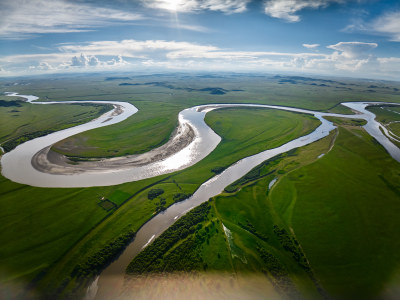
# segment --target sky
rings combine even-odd
[[[62,73],[111,71],[120,72],[208,71],[314,74],[379,79],[400,80],[400,1],[356,0],[130,0],[0,0],[0,73],[1,77]]]

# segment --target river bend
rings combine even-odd
[[[86,299],[108,299],[115,298],[121,291],[124,279],[125,269],[129,263],[137,254],[190,209],[197,206],[223,191],[225,187],[243,176],[262,162],[275,156],[293,149],[307,145],[327,136],[336,127],[324,118],[326,116],[367,120],[367,124],[362,127],[381,144],[396,161],[400,162],[400,150],[383,132],[387,133],[382,125],[375,120],[375,115],[365,108],[370,105],[399,104],[378,102],[346,102],[341,104],[358,113],[351,115],[346,115],[320,112],[296,108],[270,105],[252,104],[213,104],[196,106],[179,112],[179,126],[189,125],[193,128],[195,136],[191,143],[176,153],[161,161],[138,167],[122,167],[109,170],[103,170],[77,173],[72,175],[48,174],[39,171],[32,166],[32,160],[35,154],[61,140],[76,134],[92,129],[118,123],[124,120],[137,112],[136,107],[126,102],[100,101],[31,102],[39,99],[35,96],[19,95],[11,92],[7,95],[22,97],[34,104],[102,103],[114,105],[114,109],[85,124],[63,130],[23,143],[2,157],[1,162],[3,175],[14,181],[35,186],[46,187],[80,187],[114,185],[156,176],[184,169],[201,160],[214,150],[219,143],[221,139],[204,121],[205,114],[211,110],[232,107],[253,107],[283,110],[313,115],[322,122],[312,133],[298,138],[276,148],[267,150],[240,160],[221,173],[213,177],[201,185],[195,193],[188,199],[173,205],[144,224],[137,233],[135,239],[125,250],[120,257],[104,270],[88,289]]]

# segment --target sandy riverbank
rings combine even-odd
[[[145,153],[120,157],[82,161],[72,161],[66,156],[51,150],[51,146],[44,148],[32,157],[32,166],[37,170],[45,173],[69,175],[92,171],[97,172],[101,171],[106,172],[111,172],[115,170],[127,169],[133,166],[142,166],[156,162],[161,161],[174,154],[186,147],[195,139],[195,133],[192,127],[187,123],[182,123],[175,131],[167,143],[157,148]]]

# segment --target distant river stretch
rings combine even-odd
[[[321,125],[311,133],[293,140],[279,147],[267,150],[257,154],[240,160],[204,183],[199,188],[189,199],[172,205],[165,211],[157,215],[149,221],[138,231],[134,240],[125,250],[121,256],[106,269],[100,275],[88,289],[87,299],[112,299],[122,287],[125,269],[134,256],[189,210],[221,192],[227,186],[243,176],[260,163],[275,156],[293,149],[307,145],[327,136],[329,132],[336,128],[332,123],[323,118],[327,116],[367,120],[367,124],[362,127],[383,146],[394,159],[400,162],[400,149],[389,140],[382,131],[386,132],[386,128],[376,121],[373,113],[366,110],[366,106],[387,104],[400,105],[395,103],[371,102],[346,102],[341,104],[359,113],[346,115],[319,112],[296,108],[255,104],[213,104],[197,106],[183,110],[179,114],[179,127],[190,125],[194,129],[195,136],[191,143],[182,149],[163,160],[138,167],[124,167],[108,170],[81,172],[72,175],[52,174],[43,173],[34,168],[31,162],[36,153],[67,137],[92,129],[118,123],[133,115],[138,110],[132,105],[125,102],[97,101],[31,102],[39,99],[34,96],[20,95],[8,92],[8,96],[17,96],[25,98],[33,104],[47,104],[45,105],[76,103],[101,103],[115,105],[113,110],[88,123],[60,131],[23,143],[2,157],[1,162],[3,175],[13,181],[34,186],[45,187],[80,187],[114,185],[148,178],[184,169],[200,161],[215,149],[221,139],[204,121],[205,114],[212,110],[230,107],[253,107],[283,110],[313,115],[321,121]]]
[[[376,102],[348,102],[342,104],[360,113],[352,115],[344,115],[319,112],[296,108],[255,104],[214,104],[197,106],[183,110],[179,114],[179,127],[182,128],[188,125],[193,129],[195,137],[186,147],[160,161],[156,161],[144,165],[132,166],[122,165],[109,169],[97,169],[84,171],[80,170],[71,174],[49,174],[38,170],[32,164],[32,160],[39,151],[73,135],[89,130],[118,123],[133,115],[138,111],[136,107],[127,102],[105,101],[74,101],[52,102],[33,102],[39,98],[31,95],[19,95],[15,93],[6,93],[10,96],[18,96],[33,104],[49,105],[79,103],[101,103],[114,105],[114,109],[87,123],[60,131],[25,142],[3,156],[1,160],[3,175],[13,181],[24,184],[41,187],[84,187],[114,185],[153,177],[184,169],[197,163],[213,151],[222,139],[204,122],[205,114],[211,110],[229,107],[254,107],[284,110],[313,115],[321,121],[321,125],[313,132],[308,135],[298,138],[276,149],[267,150],[270,154],[277,155],[295,148],[307,145],[328,135],[335,127],[332,123],[322,118],[326,116],[363,119],[369,122],[364,127],[368,133],[381,143],[394,159],[400,162],[400,150],[379,129],[387,130],[381,124],[375,121],[375,115],[365,109],[369,105],[383,104]],[[259,155],[265,160],[266,155],[263,151]],[[74,169],[74,165],[69,165],[69,169]],[[255,158],[246,158],[246,162]],[[225,172],[229,172],[229,168]]]

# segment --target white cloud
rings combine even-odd
[[[212,59],[237,60],[253,60],[258,59],[262,57],[296,57],[300,56],[305,57],[319,57],[324,55],[312,53],[296,53],[274,52],[264,52],[242,51],[228,51],[220,49],[206,50],[208,49],[196,49],[196,51],[172,51],[166,54],[167,58],[172,59]]]
[[[210,31],[210,29],[206,27],[198,25],[194,25],[179,23],[175,24],[169,24],[166,26],[173,27],[180,29],[188,30],[192,31],[201,32],[205,33]]]
[[[107,67],[120,67],[125,66],[130,64],[126,61],[125,61],[121,55],[114,57],[107,61],[101,60],[97,57],[93,55],[87,56],[87,55],[83,53],[79,56],[72,56],[70,64],[60,64],[59,67],[60,68],[78,67],[83,68],[93,68],[98,67],[102,68]]]
[[[129,65],[129,63],[123,59],[124,58],[120,55],[116,58],[118,59],[112,58],[109,62],[108,60],[107,65],[112,66],[124,66]]]
[[[314,49],[320,46],[320,44],[305,44],[307,43],[301,45],[304,45],[302,46],[308,49]]]
[[[367,19],[365,15],[361,16],[364,18],[360,18],[353,20],[353,22],[342,29],[342,31],[351,33],[356,32],[360,32],[365,33],[369,35],[378,35],[388,37],[392,41],[396,42],[400,42],[400,10],[387,12],[373,19]]]
[[[246,11],[247,5],[251,0],[142,0],[143,4],[148,7],[156,9],[161,9],[173,11],[184,12],[197,12],[202,10],[219,11],[229,14],[236,13],[240,13]]]
[[[378,45],[379,44],[375,43],[353,42],[339,42],[338,44],[326,46],[328,48],[339,51],[341,56],[351,59],[367,58],[369,56],[369,52],[377,47]]]
[[[211,46],[195,44],[195,43],[158,40],[151,40],[139,41],[131,39],[132,40],[112,41],[102,41],[78,44],[67,44],[59,46],[60,52],[90,53],[91,55],[114,56],[122,55],[122,56],[130,58],[147,58],[149,55],[154,56],[162,55],[169,51],[192,51],[196,52],[201,51],[208,51],[217,50],[218,48]]]
[[[33,36],[37,34],[46,33],[77,32],[90,30],[91,28],[109,25],[120,22],[127,22],[144,18],[141,15],[133,13],[81,3],[63,0],[54,0],[50,1],[44,0],[33,0],[29,1],[23,0],[15,0],[11,1],[0,1],[0,9],[2,16],[0,20],[0,37],[7,38],[25,38]]]
[[[50,70],[54,69],[54,67],[48,63],[46,62],[41,62],[38,67],[38,69],[43,70]]]
[[[99,61],[97,57],[93,56],[91,56],[89,57],[82,53],[80,56],[74,56],[72,57],[70,66],[75,67],[80,67],[95,66],[99,64]]]
[[[395,41],[400,42],[400,11],[397,11],[393,12],[387,13],[372,22],[372,30],[378,33],[379,33],[390,36],[393,41]]]
[[[334,52],[330,54],[326,54],[320,57],[312,57],[302,60],[292,61],[293,64],[297,62],[297,68],[303,70],[319,70],[317,72],[346,75],[358,75],[364,78],[368,74],[374,74],[373,77],[383,69],[376,57],[370,53],[374,49],[378,46],[376,43],[350,42],[340,42],[336,44],[327,46],[326,48],[334,50]],[[381,77],[384,73],[383,71],[380,75]]]
[[[158,40],[123,40],[121,41],[102,41],[59,45],[59,52],[48,54],[17,55],[0,57],[0,65],[10,72],[22,74],[26,71],[27,66],[31,65],[31,73],[68,72],[74,72],[110,70],[138,70],[151,69],[156,70],[161,68],[185,70],[246,71],[262,71],[275,72],[294,71],[321,74],[379,78],[400,78],[400,58],[392,57],[376,57],[372,52],[378,45],[374,43],[354,42],[342,42],[322,48],[317,52],[313,51],[300,53],[261,51],[241,51],[229,49],[223,49],[215,46],[185,42]],[[324,49],[325,53],[321,53]]]
[[[323,8],[333,3],[342,3],[344,0],[267,0],[264,4],[264,9],[266,14],[272,17],[282,19],[289,22],[299,22],[301,18],[297,13],[304,9],[314,9]]]

